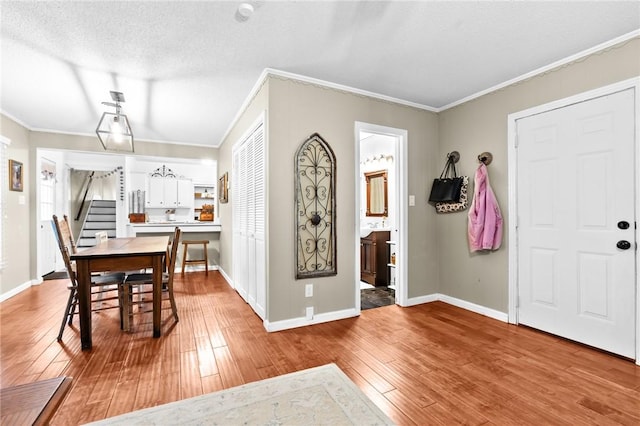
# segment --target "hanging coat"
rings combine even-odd
[[[475,175],[475,180],[474,195],[468,215],[468,233],[469,247],[471,252],[482,250],[496,250],[500,247],[502,239],[503,228],[503,219],[494,193],[490,185],[487,169],[485,164],[480,164]]]

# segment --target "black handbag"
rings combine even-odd
[[[439,178],[434,179],[428,202],[459,202],[460,198],[461,190],[463,183],[463,177],[458,177],[454,162],[452,157],[448,156],[445,166]]]

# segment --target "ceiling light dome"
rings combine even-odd
[[[251,4],[247,3],[241,3],[238,8],[238,14],[242,17],[246,19],[247,19],[252,15],[254,11],[254,7]]]

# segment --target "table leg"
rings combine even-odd
[[[162,261],[163,255],[153,256],[153,337],[156,338],[161,336],[161,315],[162,281]]]
[[[77,271],[77,281],[78,289],[77,289],[79,309],[79,316],[81,343],[82,350],[90,350],[92,347],[92,328],[91,305],[91,275],[88,260],[77,259],[76,263]]]

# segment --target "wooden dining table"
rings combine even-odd
[[[163,257],[165,256],[170,236],[150,236],[145,237],[111,238],[97,245],[70,255],[71,260],[76,262],[81,345],[83,350],[88,350],[92,348],[91,284],[91,272],[123,271],[153,268],[153,338],[161,337],[161,308]]]

